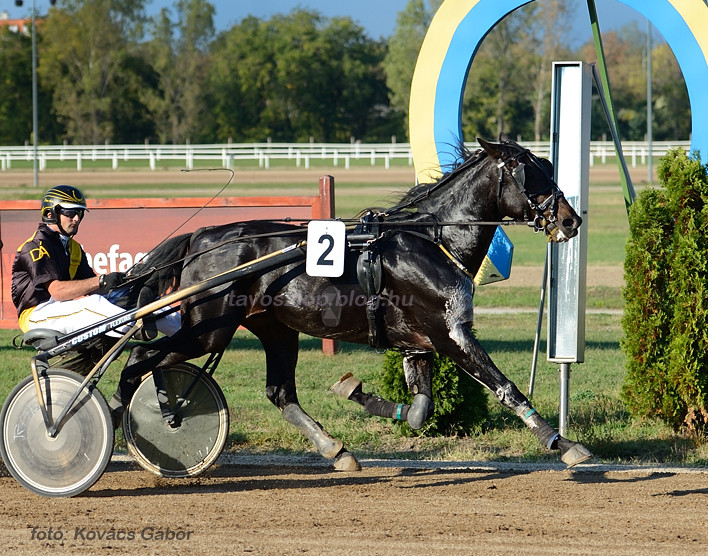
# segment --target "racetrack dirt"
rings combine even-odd
[[[233,184],[243,184],[294,183],[315,184],[322,175],[332,175],[338,180],[361,183],[382,184],[394,184],[400,187],[409,187],[415,184],[415,171],[412,166],[394,167],[387,169],[379,167],[365,167],[345,169],[341,167],[327,167],[309,168],[311,169],[283,168],[265,170],[261,169],[244,169],[234,168]],[[89,185],[94,186],[138,183],[143,184],[162,184],[189,183],[218,184],[226,182],[225,172],[201,171],[183,172],[176,168],[168,170],[160,169],[154,171],[133,169],[109,170],[47,170],[39,173],[40,190],[62,183],[69,183],[80,187]],[[0,172],[0,187],[33,187],[33,171],[26,170],[8,170]],[[612,165],[603,165],[590,168],[590,184],[620,183],[618,168]],[[647,170],[642,167],[628,169],[634,184],[646,182]]]
[[[610,468],[563,470],[559,467],[507,470],[491,466],[426,468],[419,466],[388,467],[379,461],[368,464],[358,473],[336,473],[314,459],[311,464],[239,464],[236,456],[234,464],[214,466],[199,478],[165,480],[125,463],[112,463],[97,484],[80,496],[72,499],[47,499],[27,492],[0,467],[0,491],[3,503],[0,512],[0,544],[5,554],[198,554],[428,554],[527,554],[688,555],[705,554],[708,549],[708,473]]]

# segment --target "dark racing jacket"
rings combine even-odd
[[[91,278],[95,275],[80,244],[70,237],[65,247],[60,234],[44,224],[39,224],[37,231],[18,248],[12,269],[11,293],[13,302],[17,309],[20,325],[23,329],[23,312],[26,320],[31,309],[51,298],[47,288],[48,284],[55,280],[67,281],[66,280]]]

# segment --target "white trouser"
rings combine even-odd
[[[103,320],[125,312],[125,309],[113,304],[106,298],[98,294],[94,294],[73,300],[59,302],[52,299],[39,305],[31,312],[28,323],[29,329],[44,328],[52,329],[65,334],[90,326]],[[181,327],[181,318],[179,312],[175,312],[156,320],[157,330],[171,337]],[[129,326],[118,327],[115,332],[123,333],[127,332]],[[170,308],[169,307],[153,313],[156,315]]]

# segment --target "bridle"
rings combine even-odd
[[[552,236],[559,232],[557,224],[557,217],[560,199],[565,196],[553,179],[541,165],[533,154],[528,149],[521,149],[519,153],[506,159],[502,159],[497,165],[500,170],[498,185],[498,196],[501,200],[503,179],[505,169],[509,175],[511,181],[525,198],[534,216],[533,221],[534,231],[539,232],[543,230],[547,235]],[[548,188],[542,191],[531,194],[525,189],[525,164],[519,159],[526,154],[530,161],[544,176],[548,184]],[[546,193],[550,193],[542,203],[537,203],[535,199]],[[516,166],[511,169],[508,164],[516,161]],[[550,208],[550,214],[547,219],[545,214]]]

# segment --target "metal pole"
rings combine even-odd
[[[540,342],[540,338],[545,300],[547,277],[548,273],[549,253],[548,247],[546,251],[546,256],[544,264],[544,268],[538,312],[536,330],[534,342],[532,362],[529,385],[529,397],[532,397],[534,391],[538,354]]]
[[[599,70],[593,66],[599,86],[600,96],[615,144],[616,155],[625,202],[627,212],[636,198],[636,194],[624,160],[621,143],[619,137],[617,118],[613,106],[608,75],[595,3],[595,0],[587,0],[593,36],[597,58],[597,65]]]
[[[648,153],[648,182],[651,186],[653,182],[653,160],[652,156],[653,144],[653,135],[652,128],[653,118],[652,95],[652,49],[651,26],[651,22],[647,19],[647,131]]]
[[[569,402],[570,365],[570,363],[562,363],[559,368],[560,380],[560,392],[559,415],[559,432],[561,436],[565,436],[567,427]]]
[[[38,102],[37,87],[37,57],[36,34],[36,20],[35,0],[32,1],[32,14],[31,18],[32,28],[32,95],[33,117],[33,147],[34,151],[33,168],[33,185],[38,188],[38,123],[37,106]]]

